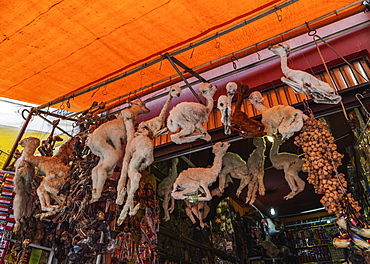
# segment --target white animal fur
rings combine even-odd
[[[302,111],[291,106],[278,105],[271,108],[267,108],[264,104],[264,99],[261,93],[257,91],[250,93],[249,99],[255,108],[262,114],[262,118],[261,122],[265,125],[265,130],[266,134],[271,136],[279,132],[282,136],[283,139],[287,139],[291,137],[296,132],[301,130],[304,121],[308,119],[308,118]]]
[[[231,106],[232,102],[232,98],[234,97],[235,93],[237,90],[238,85],[234,82],[228,82],[226,86],[227,94],[230,104]]]
[[[144,129],[147,129],[151,131],[153,135],[153,138],[157,137],[163,134],[167,134],[168,130],[165,124],[165,121],[168,108],[172,98],[179,97],[181,93],[181,88],[177,85],[172,85],[170,88],[168,95],[168,98],[161,111],[159,115],[159,116],[156,117],[146,121],[141,122],[138,127],[137,131],[140,132]]]
[[[171,139],[175,144],[189,143],[194,141],[198,139],[202,139],[206,141],[210,141],[211,137],[208,133],[206,129],[202,125],[202,123],[208,122],[209,116],[214,106],[213,97],[217,90],[217,86],[207,83],[203,83],[199,89],[200,93],[206,98],[207,102],[207,106],[194,102],[183,102],[178,104],[170,111],[169,116],[167,120],[167,126],[169,130],[175,134],[171,134]],[[180,130],[179,132],[175,133],[179,128]],[[199,131],[196,134],[195,131]]]
[[[157,192],[158,195],[163,197],[164,199],[163,204],[162,202],[162,207],[164,211],[164,216],[163,220],[166,221],[170,220],[170,213],[172,213],[175,207],[175,203],[174,199],[171,195],[172,189],[172,187],[178,175],[177,169],[177,165],[179,161],[178,158],[173,158],[172,161],[172,165],[169,172],[169,175],[162,180],[158,185]],[[170,208],[168,208],[169,202],[171,199],[171,204]]]
[[[278,152],[280,145],[285,142],[280,138],[275,138],[272,146],[270,150],[270,160],[273,166],[274,167],[279,170],[284,170],[284,176],[291,190],[289,194],[284,197],[285,200],[291,199],[299,193],[303,191],[305,187],[305,182],[300,178],[298,174],[302,169],[304,161],[294,154],[285,152],[281,153]]]
[[[269,50],[281,57],[281,67],[282,71],[285,76],[280,79],[285,83],[293,89],[295,93],[300,93],[311,96],[314,102],[319,103],[336,104],[341,101],[341,97],[337,95],[334,89],[327,83],[322,81],[308,73],[303,71],[290,69],[287,64],[287,58],[290,52],[290,46],[285,43],[283,43],[269,47]]]
[[[199,197],[198,200],[201,201],[208,201],[212,199],[212,196],[208,188],[212,183],[216,181],[222,167],[222,159],[230,145],[230,142],[217,142],[213,147],[213,152],[215,155],[213,166],[209,168],[190,168],[181,172],[175,182],[173,186],[173,190],[171,194],[174,199],[181,200],[187,199],[189,196],[197,194],[200,187],[205,193],[205,197]]]
[[[217,107],[221,113],[221,121],[224,125],[224,132],[226,135],[230,135],[231,133],[231,112],[232,108],[231,107],[231,103],[228,97],[224,95],[221,95],[218,99],[217,103]]]
[[[121,140],[126,140],[126,130],[124,122],[120,113],[117,118],[101,125],[91,134],[89,136],[86,144],[91,150],[93,154],[97,155],[100,159],[97,165],[93,169],[91,173],[93,189],[92,190],[92,198],[91,202],[95,202],[100,198],[106,179],[111,176],[117,163],[122,156],[123,153]],[[146,107],[144,101],[133,101],[129,109],[135,116],[150,112],[150,110]]]
[[[140,172],[148,167],[154,160],[153,151],[154,153],[154,145],[152,141],[148,136],[151,132],[145,128],[140,132],[135,133],[134,124],[134,116],[131,111],[127,110],[121,112],[123,117],[127,133],[127,145],[125,150],[125,154],[122,165],[121,174],[117,188],[117,196],[116,204],[123,204],[124,195],[126,194],[126,180],[127,182],[127,199],[118,219],[116,224],[121,225],[126,217],[129,209],[130,209],[130,216],[134,216],[139,208],[139,203],[134,209],[133,203],[134,195],[139,186],[141,176]]]

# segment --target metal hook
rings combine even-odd
[[[238,69],[237,68],[237,65],[235,61],[239,61],[238,60],[235,56],[232,56],[231,59],[231,61],[233,65],[234,70]]]
[[[160,63],[159,72],[161,70],[163,62],[163,55],[162,57],[162,61],[161,59]]]
[[[261,58],[261,57],[258,51],[258,44],[255,44],[256,53],[258,56],[258,60],[262,59]]]
[[[67,103],[66,102],[67,105],[68,110],[70,107],[70,98],[68,98]]]
[[[282,16],[277,13],[278,10],[282,11],[283,10],[279,9],[275,6],[276,11],[275,12],[275,13],[277,16],[278,21],[281,22],[282,20]]]
[[[194,52],[195,49],[192,45],[191,43],[190,46],[192,49],[190,56],[190,59],[192,59]]]
[[[106,89],[107,86],[105,84],[103,91],[102,89],[102,94],[105,95],[109,94],[108,93],[108,91]]]
[[[311,36],[316,36],[317,31],[316,30],[312,30],[309,26],[308,22],[305,22],[307,29],[309,30],[308,35]]]
[[[216,40],[215,48],[218,49],[220,46],[220,42],[216,39],[218,38],[214,39]],[[218,33],[216,33],[216,37],[218,35]]]

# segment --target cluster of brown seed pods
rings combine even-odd
[[[333,213],[339,217],[345,210],[348,202],[358,212],[361,208],[353,198],[350,193],[347,193],[347,182],[343,173],[338,173],[337,168],[342,164],[341,161],[344,155],[337,152],[337,146],[334,142],[334,138],[324,122],[317,120],[311,115],[302,128],[300,134],[295,137],[294,144],[301,148],[305,152],[303,169],[308,173],[307,181],[314,186],[315,192],[323,195],[320,201],[329,213]]]

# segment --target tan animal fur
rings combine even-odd
[[[178,175],[177,169],[177,165],[179,161],[178,158],[173,158],[172,161],[172,165],[170,169],[169,175],[162,180],[158,185],[157,192],[158,195],[163,197],[164,199],[163,204],[162,202],[162,207],[164,211],[164,216],[163,220],[166,221],[170,220],[170,213],[172,213],[175,207],[175,203],[174,199],[171,195],[172,189],[172,187]],[[168,209],[169,202],[170,201],[171,201],[171,205]]]
[[[153,135],[153,138],[157,137],[163,134],[167,134],[168,132],[165,122],[167,111],[172,98],[179,97],[181,93],[181,88],[177,85],[172,85],[169,90],[168,97],[159,115],[156,117],[146,121],[141,122],[138,127],[137,131],[141,133],[142,129],[147,129],[151,131]]]
[[[246,203],[252,204],[255,202],[257,190],[258,188],[259,195],[265,195],[264,174],[265,154],[266,146],[264,138],[254,138],[253,143],[256,148],[252,153],[248,159],[247,164],[249,173],[251,178],[251,182],[248,188],[247,198],[246,199]]]
[[[93,169],[91,173],[93,187],[92,192],[92,198],[91,202],[95,202],[100,198],[106,179],[111,176],[117,163],[122,156],[123,153],[121,141],[127,139],[125,125],[120,113],[118,118],[107,122],[95,129],[93,133],[88,136],[87,145],[91,150],[93,154],[97,155],[100,159],[97,165]],[[150,112],[143,101],[133,101],[129,109],[135,116]]]
[[[273,166],[278,170],[284,170],[284,176],[291,190],[291,192],[283,198],[286,200],[293,198],[296,195],[304,190],[305,186],[305,182],[298,176],[299,171],[302,171],[302,166],[304,163],[304,161],[294,154],[285,152],[281,153],[278,152],[280,145],[285,142],[280,138],[276,138],[274,141],[272,146],[270,150],[270,160]]]
[[[209,116],[214,106],[213,97],[217,90],[217,86],[207,83],[203,83],[199,89],[200,93],[206,98],[207,102],[207,106],[194,102],[183,102],[178,104],[170,111],[169,116],[167,120],[167,126],[170,131],[175,133],[171,135],[171,139],[174,143],[178,144],[187,143],[193,142],[198,139],[202,139],[206,141],[210,141],[211,137],[203,126],[202,124],[208,122]],[[196,134],[195,131],[199,131]]]
[[[35,151],[40,144],[40,140],[34,137],[30,137],[22,140],[18,143],[24,148],[22,155],[23,159],[27,162],[36,167],[45,174],[45,176],[37,189],[37,193],[40,201],[41,209],[43,211],[50,212],[38,216],[41,218],[52,215],[59,211],[66,198],[63,194],[58,195],[59,190],[63,185],[68,174],[69,168],[65,165],[58,159],[54,157],[34,156]],[[51,204],[51,198],[55,200],[59,204],[55,205]]]
[[[261,93],[257,91],[250,93],[249,99],[255,108],[262,114],[262,118],[261,122],[265,125],[265,130],[266,134],[272,136],[278,132],[281,134],[283,139],[287,139],[291,137],[296,132],[301,130],[304,121],[308,119],[308,118],[302,111],[291,106],[278,105],[268,108],[264,105],[264,99]]]
[[[201,188],[205,194],[205,197],[199,197],[198,201],[208,201],[212,199],[212,196],[208,188],[212,183],[216,181],[222,167],[222,159],[230,145],[230,142],[217,142],[213,147],[213,152],[215,155],[213,166],[209,168],[189,168],[181,172],[175,182],[173,186],[173,190],[171,194],[174,199],[181,200],[187,199],[189,196],[197,194],[199,189]]]
[[[134,216],[139,208],[139,203],[134,209],[133,204],[134,195],[139,186],[141,176],[140,172],[148,167],[154,160],[154,145],[151,139],[148,135],[152,132],[144,128],[141,132],[135,133],[134,124],[134,117],[131,111],[122,111],[122,114],[127,132],[127,145],[125,151],[125,155],[123,160],[121,174],[117,188],[117,196],[116,204],[122,204],[124,196],[126,193],[126,180],[127,182],[127,198],[116,224],[121,225],[126,217],[129,209],[130,209],[130,216]]]
[[[13,207],[14,213],[15,223],[13,231],[14,233],[18,233],[21,228],[21,219],[25,217],[29,217],[31,214],[32,205],[29,203],[33,200],[30,197],[32,191],[32,187],[31,183],[34,178],[35,174],[35,168],[31,164],[24,160],[24,156],[20,156],[15,163],[14,189],[15,195],[13,203]]]

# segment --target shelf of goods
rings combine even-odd
[[[50,248],[44,247],[36,244],[30,243],[27,247],[24,253],[20,256],[12,256],[12,249],[14,245],[15,240],[11,239],[15,220],[14,221],[13,208],[13,202],[15,194],[13,189],[14,189],[13,181],[14,179],[14,172],[0,170],[0,242],[0,264],[5,263],[38,263],[38,264],[42,263],[49,264],[53,263],[53,254]],[[18,257],[15,261],[14,257]]]
[[[299,263],[342,263],[345,257],[343,249],[335,248],[332,244],[332,239],[338,231],[337,226],[332,222],[335,218],[329,216],[318,219],[313,219],[301,221],[297,221],[294,223],[287,223],[288,232],[292,246],[296,255],[299,256]]]
[[[231,225],[227,220],[217,222],[211,221],[208,228],[201,229],[194,226],[182,210],[181,208],[172,213],[170,220],[166,222],[161,222],[158,238],[158,247],[160,258],[160,263],[200,263],[204,264],[215,263],[232,264],[237,263],[234,237],[225,235],[225,231],[223,228],[222,223],[227,223]],[[225,214],[226,208],[223,208]]]

